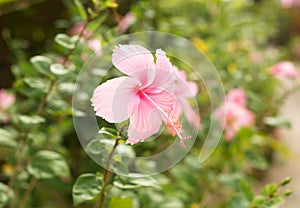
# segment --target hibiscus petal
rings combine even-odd
[[[196,83],[187,81],[186,71],[180,70],[175,66],[173,66],[173,69],[176,76],[176,85],[174,90],[175,94],[179,96],[183,96],[189,98],[195,97],[197,95],[198,91],[198,87]]]
[[[141,85],[149,85],[153,80],[155,76],[154,63],[153,56],[150,51],[149,51],[143,47],[138,45],[119,45],[119,47],[116,47],[113,52],[112,57],[112,61],[115,66],[122,72],[125,74],[135,77],[143,84]]]
[[[130,123],[128,131],[128,138],[126,142],[128,144],[135,144],[143,141],[147,138],[158,132],[160,127],[162,123],[162,120],[159,112],[150,105],[147,104],[142,101],[140,104],[136,109],[130,118]]]
[[[133,99],[137,92],[137,88],[140,84],[139,81],[133,78],[122,76],[124,77],[115,78],[108,81],[98,86],[95,90],[92,97],[91,101],[97,116],[104,118],[107,122],[116,123],[121,122],[129,118],[129,113],[130,101]]]
[[[175,108],[178,103],[172,92],[166,90],[162,91],[149,90],[148,92],[147,90],[148,100],[151,99],[151,101],[150,101],[156,109],[159,109],[160,111],[164,111],[167,114],[174,113]]]
[[[155,64],[156,71],[155,78],[152,84],[154,86],[158,87],[158,88],[163,90],[168,89],[170,89],[174,82],[175,81],[174,78],[172,67],[172,65],[169,59],[166,55],[164,51],[160,49],[157,49],[156,52],[156,66]]]
[[[185,116],[188,122],[195,126],[196,128],[200,128],[200,117],[197,112],[193,109],[187,99],[183,98],[180,98],[179,101],[182,108]]]

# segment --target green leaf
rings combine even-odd
[[[114,129],[105,127],[103,127],[97,132],[100,134],[108,136],[108,138],[117,138],[118,136],[118,131]]]
[[[35,77],[26,77],[25,79],[24,77],[24,82],[32,88],[34,88],[45,93],[47,92],[50,85],[50,82],[47,80]]]
[[[261,155],[261,153],[257,151],[253,151],[249,150],[250,151],[246,151],[245,155],[246,159],[253,167],[258,169],[261,170],[266,170],[268,167],[269,166],[267,161],[266,158],[263,157],[263,155]]]
[[[53,74],[58,75],[64,75],[70,72],[69,71],[67,68],[60,64],[56,63],[54,65],[53,63],[50,67],[50,70]]]
[[[85,148],[87,152],[94,154],[101,154],[108,155],[111,151],[114,144],[114,140],[100,139],[93,139],[95,140],[91,140]]]
[[[102,180],[94,174],[90,173],[86,173],[86,174],[81,175],[76,181],[73,187],[72,194],[74,206],[76,206],[86,201],[92,200],[98,196],[102,188],[102,184],[103,184]]]
[[[74,49],[76,47],[76,43],[78,39],[78,37],[74,36],[73,37],[69,37],[68,35],[61,33],[62,34],[57,34],[55,37],[55,42],[64,47],[70,49]]]
[[[140,185],[134,184],[126,184],[122,183],[119,181],[114,181],[113,183],[115,187],[119,188],[120,189],[136,189],[141,187]]]
[[[48,75],[49,73],[49,69],[52,62],[51,59],[47,58],[48,57],[37,55],[39,56],[35,56],[30,59],[31,64],[32,63],[35,68],[36,69],[41,73],[45,75]]]
[[[250,185],[244,180],[240,180],[239,182],[239,186],[244,195],[249,202],[253,200],[254,196],[254,194],[252,189]]]
[[[257,196],[255,196],[255,197],[251,204],[251,207],[255,208],[259,208],[263,207],[263,206],[265,203],[265,198],[263,196],[259,195]]]
[[[36,178],[39,179],[47,179],[57,177],[69,177],[69,169],[67,164],[65,160],[61,154],[54,152],[45,150],[37,152],[34,156],[33,156],[31,161],[27,167],[28,172]]]
[[[118,6],[118,4],[114,2],[108,1],[106,3],[105,1],[105,6],[108,8],[117,8]]]
[[[267,117],[264,119],[264,123],[270,126],[275,127],[280,127],[291,128],[291,123],[287,120],[281,117]]]
[[[10,189],[9,188],[9,187],[1,182],[0,183],[0,207],[4,207],[11,198],[13,198],[13,194],[14,195],[12,190]]]
[[[62,83],[58,85],[59,92],[60,92],[72,95],[75,89],[76,85],[74,83],[70,82],[65,82],[67,83]]]
[[[237,194],[233,196],[228,203],[228,208],[249,208],[249,203],[246,198],[245,198],[243,194]]]
[[[117,179],[114,183],[115,186],[121,189],[134,189],[142,187],[148,187],[159,188],[158,182],[152,177],[147,175],[139,174],[135,174],[131,173],[127,175],[129,176],[120,176],[120,180],[118,182]]]
[[[79,13],[83,19],[83,20],[87,20],[88,19],[87,14],[85,8],[82,3],[78,0],[74,0],[75,5]]]
[[[293,190],[289,189],[288,189],[284,191],[284,196],[290,196],[293,192]]]
[[[31,116],[23,115],[19,115],[19,117],[18,117],[20,122],[27,125],[33,125],[41,123],[44,123],[45,122],[45,118],[42,117],[37,115]]]
[[[101,0],[92,0],[92,3],[97,6],[98,4],[99,6],[99,1]]]
[[[18,144],[17,143],[15,140],[16,136],[11,132],[5,129],[0,128],[0,144],[4,146],[13,147],[14,147]]]
[[[118,174],[123,175],[127,175],[128,173],[128,169],[126,165],[123,161],[119,160],[120,161],[114,160],[112,167],[112,168],[114,171],[115,172]]]
[[[131,183],[134,184],[141,185],[139,186],[146,187],[158,187],[157,181],[152,177],[150,176],[146,176],[148,177],[135,178],[130,180]]]
[[[103,23],[107,16],[105,15],[103,15],[90,22],[87,26],[87,30],[89,31],[93,31],[95,30]]]
[[[240,173],[228,173],[226,174],[222,174],[219,178],[219,180],[220,182],[234,187],[238,182],[239,181],[242,179],[243,175]]]
[[[287,177],[285,178],[280,182],[280,186],[285,186],[291,182],[292,178],[291,177]]]
[[[110,201],[109,208],[132,208],[133,206],[133,202],[132,198],[128,197],[125,197],[113,196]]]
[[[263,188],[261,195],[262,194],[264,196],[271,196],[271,197],[275,195],[276,194],[278,190],[278,186],[276,184],[272,183],[267,185]]]

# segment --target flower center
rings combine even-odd
[[[180,145],[183,147],[185,147],[184,141],[185,139],[189,139],[190,138],[189,134],[188,136],[182,136],[181,133],[183,132],[182,127],[182,126],[178,120],[177,119],[172,110],[171,110],[167,112],[163,109],[149,96],[144,92],[142,90],[138,91],[147,99],[160,111],[163,116],[163,120],[165,124],[167,129],[171,136],[179,136],[180,140]]]

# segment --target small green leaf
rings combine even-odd
[[[120,189],[136,189],[141,187],[140,185],[134,184],[124,184],[118,181],[114,181],[114,183],[113,183],[115,187],[116,187]]]
[[[29,125],[33,125],[45,122],[45,118],[42,117],[37,115],[31,116],[23,115],[19,115],[19,121],[24,124]]]
[[[262,156],[260,152],[256,151],[248,150],[250,151],[246,151],[245,155],[246,159],[253,167],[258,169],[261,170],[266,170],[268,167],[268,163],[266,159]]]
[[[90,22],[87,26],[87,30],[89,31],[93,31],[97,29],[104,21],[106,19],[106,15],[103,15]]]
[[[292,177],[288,177],[284,178],[280,183],[280,186],[284,186],[290,183],[292,179],[290,178]]]
[[[75,5],[79,13],[83,19],[83,20],[87,20],[88,16],[87,18],[87,14],[85,8],[82,3],[78,0],[74,0]]]
[[[90,141],[86,147],[85,150],[89,153],[97,155],[98,154],[106,152],[106,153],[106,154],[110,154],[109,153],[105,151],[107,150],[105,149],[105,145],[102,140],[103,139],[94,139]]]
[[[132,208],[133,206],[133,202],[132,198],[128,197],[125,197],[113,196],[110,201],[110,203],[109,208]]]
[[[92,0],[92,3],[95,5],[99,5],[99,0]]]
[[[62,34],[57,34],[55,37],[55,42],[64,47],[69,49],[73,49],[77,46],[75,44],[78,39],[78,37],[74,36],[73,37],[69,37],[68,35],[61,33]]]
[[[114,144],[114,140],[102,139],[94,139],[90,141],[86,147],[86,151],[93,154],[97,154],[108,155],[112,149],[112,148]]]
[[[24,82],[32,88],[34,88],[45,93],[48,91],[50,84],[51,83],[47,80],[35,77],[26,77],[25,79],[24,77]]]
[[[220,182],[221,182],[228,185],[233,186],[235,186],[239,180],[240,181],[242,179],[243,175],[239,173],[228,173],[226,174],[222,174],[219,178]]]
[[[33,156],[31,161],[27,167],[28,172],[36,178],[39,179],[47,179],[57,177],[69,177],[69,169],[67,164],[65,160],[61,154],[55,152],[43,150],[38,152]]]
[[[31,64],[32,63],[35,68],[36,69],[41,73],[45,75],[48,75],[49,73],[49,69],[52,62],[51,59],[47,58],[48,57],[37,55],[39,56],[35,56],[30,59]]]
[[[1,182],[0,183],[0,207],[4,207],[11,198],[13,198],[13,194],[14,195],[12,190],[10,189],[9,188],[9,187]]]
[[[251,204],[251,207],[255,208],[259,208],[263,207],[265,202],[265,198],[263,196],[259,195],[257,196],[255,196],[255,197]]]
[[[62,65],[57,63],[54,64],[53,63],[50,67],[50,70],[53,74],[58,75],[64,75],[70,72],[69,71],[69,70]]]
[[[284,196],[289,196],[294,192],[290,189],[288,189],[284,191]]]
[[[17,143],[15,140],[16,136],[11,132],[5,129],[0,128],[0,144],[4,146],[13,147],[14,147],[18,144]]]
[[[278,190],[278,186],[276,184],[272,183],[267,185],[263,188],[262,193],[262,195],[265,196],[271,196],[271,197],[275,195],[273,194],[276,194]]]
[[[141,185],[139,186],[146,187],[158,187],[157,181],[152,177],[150,176],[146,176],[148,177],[140,177],[140,178],[138,177],[130,180],[131,183],[134,184]]]
[[[115,160],[117,158],[114,158],[114,161],[112,167],[112,168],[114,171],[115,172],[118,174],[123,175],[127,175],[128,173],[128,169],[126,165],[123,161],[119,160]]]
[[[291,128],[291,123],[287,120],[281,117],[267,117],[264,119],[264,123],[270,126],[275,127],[280,127]]]
[[[108,1],[106,3],[105,1],[105,6],[108,8],[117,8],[118,6],[118,4],[114,2]]]
[[[227,207],[230,208],[249,208],[249,203],[245,197],[243,197],[245,196],[241,194],[237,194],[233,196],[228,203]]]
[[[115,181],[114,185],[119,188],[122,189],[134,189],[142,187],[150,187],[159,188],[158,182],[152,177],[147,175],[139,174],[135,174],[131,173],[126,176],[123,176],[119,178],[122,180],[116,181]]]
[[[103,184],[102,180],[94,174],[90,173],[86,173],[86,174],[81,175],[76,181],[73,187],[72,194],[74,206],[76,206],[82,203],[87,201],[92,200],[98,196],[102,188],[102,184]]]
[[[76,86],[74,83],[70,82],[65,82],[67,83],[62,83],[58,85],[58,88],[60,92],[70,94],[70,95],[73,94],[74,91]]]
[[[118,136],[118,131],[114,129],[105,127],[102,127],[98,132],[98,133],[103,135],[110,136],[107,138],[117,138]]]
[[[239,181],[239,186],[244,195],[249,202],[253,200],[254,196],[254,195],[253,191],[251,187],[246,181],[242,180]]]

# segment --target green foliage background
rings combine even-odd
[[[27,2],[29,7],[15,12],[19,5],[17,1],[12,3],[2,2],[2,13],[13,11],[2,16],[2,47],[1,87],[8,87],[13,82],[10,91],[16,95],[18,101],[9,109],[10,123],[0,125],[0,162],[2,169],[0,175],[0,207],[90,207],[94,206],[126,208],[137,207],[155,208],[218,207],[241,208],[248,207],[257,208],[270,207],[283,202],[284,197],[292,193],[284,187],[291,179],[287,178],[277,184],[269,184],[259,193],[254,193],[253,187],[272,163],[274,151],[286,154],[286,150],[274,136],[273,132],[279,127],[289,126],[288,122],[278,117],[278,110],[285,98],[278,89],[283,84],[269,74],[269,68],[281,60],[290,60],[294,58],[293,47],[299,40],[291,35],[287,35],[285,23],[290,19],[289,11],[284,11],[276,1],[262,1],[243,0],[239,1],[203,0],[170,0],[160,1],[156,0],[124,1],[117,2],[100,0],[86,1],[59,1]],[[92,161],[78,142],[73,126],[72,117],[81,115],[81,111],[72,111],[71,101],[75,80],[84,63],[82,54],[90,55],[94,53],[88,46],[82,35],[69,37],[69,29],[80,21],[93,32],[92,38],[100,40],[102,45],[122,35],[118,30],[115,12],[122,18],[129,10],[137,17],[125,33],[152,30],[156,30],[175,34],[189,39],[212,60],[222,79],[226,91],[232,88],[239,87],[245,89],[249,100],[248,106],[256,115],[255,127],[241,129],[234,140],[230,142],[222,140],[213,154],[207,162],[199,163],[197,157],[208,127],[210,110],[209,98],[205,90],[199,86],[202,93],[197,100],[205,108],[201,109],[204,129],[200,133],[190,154],[179,164],[170,170],[152,177],[125,177],[107,172]],[[101,133],[107,140],[92,140],[87,150],[111,156],[103,159],[113,166],[123,167],[122,171],[127,171],[115,145],[121,148],[125,139],[103,120],[99,120],[100,128],[105,127]],[[125,148],[127,154],[145,156],[157,151],[163,142]],[[150,164],[144,164],[143,168],[152,168]],[[6,74],[11,64],[11,74]],[[257,61],[250,57],[259,56]]]

